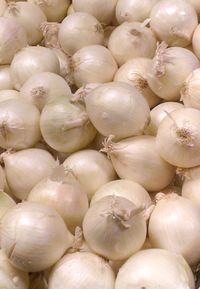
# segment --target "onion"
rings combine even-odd
[[[0,147],[7,149],[11,148],[16,149],[22,149],[30,147],[37,143],[41,137],[40,132],[39,124],[40,116],[39,112],[35,106],[20,99],[8,99],[0,103]]]
[[[54,73],[50,72],[40,72],[42,73],[37,73],[32,76],[25,82],[20,91],[20,96],[27,100],[33,104],[41,111],[46,104],[55,100],[61,96],[66,96],[66,98],[70,98],[71,94],[71,90],[69,86],[65,80],[60,76]]]
[[[63,97],[58,99],[58,100],[46,105],[43,110],[41,115],[40,124],[42,135],[47,144],[54,149],[60,152],[64,152],[71,153],[81,149],[87,146],[94,138],[96,134],[96,131],[90,122],[86,112],[83,106],[77,105],[70,103],[66,97]]]
[[[173,46],[179,46],[184,47],[188,46],[191,42],[193,33],[198,24],[198,20],[197,15],[195,10],[189,2],[184,0],[177,0],[173,1],[169,0],[162,0],[157,3],[153,8],[150,16],[151,20],[150,24],[152,29],[155,33],[159,40],[165,41],[168,45]]]
[[[49,207],[43,204],[29,202],[25,202],[17,205],[9,210],[3,218],[1,232],[2,232],[1,245],[2,248],[5,252],[11,264],[16,267],[26,272],[37,272],[45,269],[51,266],[57,262],[68,248],[72,245],[73,237],[65,225],[64,221],[56,211]]]
[[[1,65],[0,68],[0,90],[11,89],[13,89],[13,85],[11,80],[10,71],[10,66],[5,65]]]
[[[65,172],[63,166],[61,166],[56,168],[53,172],[48,178],[43,180],[36,185],[31,191],[29,195],[27,200],[33,202],[42,203],[47,205],[55,209],[61,216],[65,222],[69,230],[74,233],[76,227],[81,226],[85,214],[88,209],[88,199],[86,194],[72,173],[68,172]]]
[[[56,265],[53,270],[50,276],[49,283],[49,289],[60,289],[64,287],[72,289],[81,288],[110,289],[114,289],[115,278],[112,270],[108,263],[102,258],[92,253],[81,252],[81,253],[77,252],[77,253],[65,255]]]
[[[112,142],[111,138],[107,139],[104,144],[105,148],[103,149],[108,155],[111,159],[113,165],[119,177],[123,179],[128,179],[138,183],[144,187],[148,191],[159,191],[165,188],[172,180],[175,174],[175,168],[163,160],[158,153],[156,149],[156,138],[151,136],[138,136],[122,140],[116,143]]]
[[[100,45],[103,44],[104,38],[104,32],[102,27],[98,20],[93,16],[87,13],[78,12],[69,16],[64,19],[60,26],[59,33],[59,42],[63,51],[69,55],[72,55],[80,49],[86,46],[98,44]]]
[[[40,26],[45,20],[46,22],[46,17],[44,13],[42,11],[36,4],[28,2],[21,1],[19,2],[12,2],[8,4],[8,7],[4,14],[5,17],[16,19],[23,27],[25,30],[27,34],[27,40],[29,45],[35,45],[39,43],[42,39],[43,37],[42,32],[40,28]]]
[[[161,100],[150,88],[147,81],[147,75],[148,69],[151,63],[151,60],[147,58],[135,58],[128,61],[123,65],[121,66],[115,75],[114,80],[114,81],[118,81],[125,82],[133,86],[139,91],[141,92],[147,101],[150,107],[151,108],[158,104]]]
[[[149,225],[149,236],[150,242],[153,247],[165,249],[174,252],[183,256],[190,265],[194,265],[198,263],[200,259],[199,237],[200,231],[200,211],[198,206],[190,200],[174,194],[168,195],[166,196],[161,193],[160,199],[162,199],[157,201],[157,204],[150,218]]]
[[[71,4],[68,9],[67,12],[67,16],[71,15],[71,14],[75,13],[74,9],[72,4]]]
[[[33,75],[40,72],[48,72],[59,73],[60,68],[58,59],[51,49],[39,46],[33,47],[30,46],[21,50],[20,52],[16,54],[10,66],[11,76],[14,86],[17,90],[20,90],[21,86]]]
[[[70,4],[70,0],[33,0],[29,0],[29,2],[37,4],[39,6],[46,16],[48,21],[51,22],[61,22],[67,14],[67,11]]]
[[[193,50],[196,56],[200,59],[200,43],[199,39],[200,35],[200,25],[198,25],[194,32],[193,36],[192,43]]]
[[[158,129],[156,142],[158,151],[163,159],[175,166],[184,168],[188,168],[200,165],[200,157],[199,153],[200,147],[200,136],[199,132],[200,120],[200,111],[192,108],[183,108],[178,110],[171,112],[161,123]]]
[[[3,15],[7,8],[7,1],[5,0],[0,0],[0,16],[4,16]]]
[[[200,186],[200,179],[190,180],[191,179],[187,180],[187,178],[184,182],[182,189],[182,196],[189,199],[193,201],[199,206],[200,206],[200,196],[199,192]]]
[[[101,23],[105,25],[110,24],[112,21],[115,13],[116,3],[117,5],[117,0],[108,0],[110,1],[104,0],[100,0],[102,1],[96,0],[72,0],[73,7],[75,12],[85,12],[90,14],[97,18],[100,22]]]
[[[74,83],[74,82],[72,70],[71,63],[71,58],[67,55],[60,49],[56,48],[52,48],[52,50],[57,57],[59,61],[60,66],[60,70],[59,74],[66,80],[69,85],[75,84]]]
[[[183,108],[185,107],[180,103],[174,102],[166,102],[158,105],[150,111],[150,118],[151,120],[148,126],[145,130],[145,134],[150,135],[156,136],[160,124],[165,117],[173,111]]]
[[[85,216],[83,223],[83,231],[85,239],[91,249],[98,254],[112,260],[121,260],[126,259],[141,248],[146,238],[146,224],[145,219],[141,213],[142,209],[137,207],[130,201],[124,198],[116,196],[106,196],[91,206]]]
[[[11,19],[4,17],[0,17],[0,45],[1,49],[0,54],[0,64],[10,64],[16,52],[17,52],[21,49],[27,45],[27,38],[26,33],[24,29],[15,19]]]
[[[121,267],[117,277],[116,282],[115,289],[141,288],[156,289],[154,288],[166,289],[170,289],[185,288],[195,289],[194,277],[190,268],[184,259],[180,255],[174,254],[166,250],[154,249],[150,249],[141,251],[134,255]]]
[[[98,201],[105,197],[110,196],[116,196],[125,198],[132,202],[138,207],[142,207],[146,209],[150,207],[151,203],[151,199],[147,191],[140,185],[139,184],[129,180],[114,180],[116,181],[108,182],[98,189],[94,195],[92,199],[90,204],[91,206],[95,204]]]
[[[41,27],[42,32],[44,37],[44,41],[45,47],[51,48],[55,48],[59,49],[60,47],[59,43],[58,42],[58,34],[60,26],[60,24],[56,22],[43,22],[40,27]]]
[[[180,91],[186,79],[193,70],[199,68],[200,64],[197,58],[192,52],[187,49],[179,47],[172,47],[167,49],[167,46],[164,42],[159,45],[157,49],[156,54],[149,69],[148,76],[148,84],[155,94],[164,99],[168,101],[174,101],[179,100],[180,96]]]
[[[120,66],[130,59],[138,57],[143,57],[152,58],[156,50],[156,39],[152,31],[143,24],[138,22],[130,22],[132,23],[125,22],[116,28],[112,33],[109,39],[108,43],[108,47],[117,62]]]
[[[73,55],[72,60],[73,74],[76,86],[80,87],[89,83],[102,83],[112,81],[115,73],[117,70],[117,65],[112,55],[108,49],[102,46],[98,45],[90,45],[79,50]]]
[[[99,152],[94,150],[90,150],[86,149],[88,150],[83,150],[70,155],[64,162],[63,165],[66,169],[72,170],[77,179],[85,190],[87,194],[89,199],[91,199],[95,192],[103,185],[115,179],[116,179],[116,174],[110,161],[106,157],[106,156]]]
[[[195,70],[188,76],[188,77],[184,83],[181,92],[181,99],[186,107],[190,107],[198,109],[200,109],[200,99],[199,94],[200,88],[199,90],[200,76],[200,68]]]
[[[0,219],[2,219],[2,218],[8,210],[16,205],[15,201],[7,194],[5,192],[1,191],[0,192]]]
[[[23,272],[16,268],[11,265],[6,255],[3,251],[4,250],[0,250],[0,279],[1,287],[4,289],[19,289],[17,288],[24,289],[28,289],[29,287],[29,277],[27,273]]]
[[[19,99],[19,92],[15,90],[0,90],[0,102],[1,102],[11,99]]]
[[[28,149],[24,150],[14,153],[6,153],[3,155],[3,159],[5,166],[5,171],[8,184],[12,192],[15,196],[21,200],[26,199],[29,193],[37,183],[51,174],[52,170],[56,167],[57,163],[51,155],[51,154],[44,150],[32,148],[33,149]]]
[[[137,22],[142,22],[148,18],[149,18],[151,10],[156,3],[160,1],[156,0],[143,0],[145,1],[137,0],[119,0],[116,7],[116,15],[117,19],[120,24],[127,21],[130,22],[139,21]]]
[[[120,82],[111,82],[113,83],[103,84],[92,91],[85,97],[86,110],[88,114],[91,121],[95,127],[101,134],[105,136],[114,135],[117,139],[129,137],[135,135],[142,134],[149,121],[149,117],[150,113],[149,107],[143,95],[138,92],[135,88],[128,84]]]

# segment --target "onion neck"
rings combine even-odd
[[[102,144],[103,144],[103,148],[99,151],[105,153],[106,153],[108,158],[110,159],[114,148],[113,149],[114,141],[113,143],[114,135],[110,135],[109,137],[105,138],[105,139]]]
[[[163,193],[159,192],[161,193],[157,193],[155,197],[156,204],[158,204],[160,201],[165,200],[177,200],[179,197],[179,195],[175,193],[167,194],[167,195]]]
[[[49,48],[60,48],[59,41],[58,41],[59,23],[53,22],[43,22],[40,27],[41,27],[42,32],[44,37],[45,42],[45,46]]]
[[[153,72],[156,77],[161,77],[165,74],[166,70],[165,65],[165,55],[167,47],[167,44],[164,42],[163,42],[160,44],[158,43],[155,57],[153,61]]]

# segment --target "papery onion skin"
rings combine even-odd
[[[47,20],[45,15],[42,11],[36,4],[28,2],[22,1],[21,1],[14,3],[12,2],[8,4],[8,7],[4,14],[4,17],[15,19],[22,25],[26,32],[27,36],[27,40],[29,45],[37,45],[41,41],[43,37],[40,25]],[[34,17],[31,16],[34,15]]]
[[[106,48],[102,46],[98,45],[90,45],[79,50],[73,55],[72,59],[73,75],[75,83],[78,88],[89,83],[103,83],[112,81],[115,74],[117,70],[117,65],[110,51]]]
[[[0,102],[0,147],[7,149],[11,149],[9,148],[20,150],[18,149],[23,149],[31,147],[39,141],[41,136],[40,131],[39,123],[40,119],[40,114],[37,108],[33,105],[24,101],[20,99],[10,99]]]
[[[117,177],[111,162],[107,159],[105,155],[97,151],[93,150],[87,150],[83,150],[70,155],[64,162],[63,165],[66,169],[72,170],[74,174],[87,193],[89,199],[91,199],[95,192],[103,185],[117,178]]]
[[[185,259],[190,265],[195,265],[199,262],[200,258],[199,238],[200,230],[200,211],[198,206],[192,201],[183,197],[173,194],[171,195],[163,196],[163,199],[159,200],[150,218],[149,223],[148,235],[149,235],[150,242],[154,248],[159,248],[168,250],[178,254],[182,255]],[[181,242],[182,239],[185,242]]]
[[[145,1],[137,0],[119,0],[116,7],[116,17],[118,21],[120,24],[127,21],[128,22],[134,22],[134,21],[138,22],[142,22],[149,18],[151,10],[153,7],[159,0],[143,0]]]
[[[125,198],[132,202],[138,207],[144,207],[146,210],[151,204],[151,199],[147,191],[140,185],[139,184],[129,180],[114,180],[116,181],[109,182],[100,187],[96,192],[91,200],[90,206],[94,205],[96,202],[107,196],[117,196]]]
[[[96,134],[96,130],[90,122],[84,107],[80,105],[76,105],[70,102],[65,96],[55,101],[46,105],[43,110],[41,115],[40,122],[40,126],[43,138],[49,146],[58,151],[61,152],[71,153],[79,150],[87,146],[94,138]]]
[[[87,194],[73,175],[73,173],[65,172],[63,166],[56,168],[53,172],[50,177],[39,182],[30,192],[27,199],[28,201],[46,204],[56,210],[61,216],[65,222],[69,230],[74,234],[76,227],[81,226],[84,216],[88,209],[88,201]]]
[[[98,0],[73,0],[72,3],[73,7],[75,12],[86,12],[96,17],[100,22],[101,23],[105,25],[110,24],[113,18],[115,13],[115,9],[117,2],[117,0],[112,0],[106,1],[108,0],[103,0],[99,2]]]
[[[145,130],[145,134],[155,136],[157,135],[157,132],[160,124],[165,117],[167,117],[167,113],[170,113],[175,110],[180,109],[185,107],[180,103],[176,102],[166,102],[158,105],[156,107],[151,110],[150,115],[151,120],[149,124]]]
[[[170,288],[172,289],[183,288],[194,289],[195,287],[194,277],[192,272],[189,266],[181,255],[174,254],[166,250],[156,249],[147,249],[139,252],[134,255],[120,268],[116,281],[115,289],[122,289],[141,288],[156,289],[154,288],[166,289]]]
[[[170,184],[175,174],[175,168],[161,158],[156,149],[156,141],[155,137],[151,136],[138,136],[125,139],[115,143],[108,139],[105,143],[105,147],[103,151],[106,151],[112,162],[114,168],[121,179],[128,179],[138,183],[144,187],[148,191],[159,191],[166,187],[166,186]]]
[[[150,107],[151,108],[155,106],[161,102],[161,100],[150,88],[147,81],[147,74],[150,63],[151,65],[151,60],[147,58],[135,58],[128,61],[123,65],[120,67],[116,74],[115,73],[114,81],[118,81],[125,82],[133,86],[139,91],[141,92],[147,101]]]
[[[29,278],[28,274],[22,271],[11,265],[6,255],[3,250],[0,250],[0,265],[1,287],[4,289],[19,289],[17,288],[24,289],[28,289],[29,287]]]
[[[199,154],[200,144],[200,136],[199,132],[200,120],[200,111],[192,108],[183,108],[178,110],[171,112],[161,123],[158,129],[156,140],[156,145],[159,153],[163,159],[175,166],[183,168],[189,168],[194,167],[200,165],[200,158]]]
[[[70,99],[71,95],[71,90],[69,86],[65,80],[60,76],[54,73],[50,72],[40,72],[42,73],[37,73],[30,77],[24,84],[21,88],[20,92],[20,96],[24,99],[32,103],[33,104],[41,111],[45,105],[46,104],[55,100],[61,96],[66,96],[66,98]]]
[[[148,84],[155,94],[164,99],[168,101],[176,101],[180,99],[180,91],[186,79],[193,70],[199,68],[200,64],[196,56],[192,52],[187,49],[179,47],[173,47],[167,48],[166,43],[162,42],[158,47],[154,58],[148,72]]]
[[[40,46],[30,46],[23,49],[15,55],[10,67],[11,77],[14,87],[18,90],[20,90],[22,86],[28,79],[29,78],[36,73],[43,72],[51,72],[59,74],[60,68],[59,62],[58,59],[51,49]]]
[[[200,83],[200,68],[198,68],[191,73],[185,81],[181,90],[181,99],[186,107],[191,107],[196,109],[200,109],[199,85]]]
[[[172,1],[170,0],[162,0],[157,3],[153,8],[150,15],[151,20],[150,25],[153,30],[160,41],[164,41],[170,46],[179,46],[184,47],[188,46],[191,42],[193,33],[198,24],[198,20],[196,12],[194,8],[190,5],[189,1],[181,0]]]
[[[121,139],[129,137],[135,135],[141,135],[149,121],[149,116],[150,112],[149,107],[147,102],[143,96],[140,92],[130,85],[122,82],[113,82],[111,83],[103,84],[90,92],[85,98],[86,110],[88,114],[91,121],[95,127],[101,134],[105,136],[114,135],[116,139]],[[123,102],[123,105],[120,103]]]
[[[64,221],[56,211],[43,204],[29,202],[25,202],[17,205],[8,211],[2,220],[2,231],[1,246],[8,257],[11,264],[20,269],[26,272],[37,272],[46,269],[56,263],[62,256],[67,249],[72,245],[73,237],[65,225]]]
[[[151,58],[154,56],[156,49],[156,39],[153,33],[150,29],[138,22],[126,22],[115,28],[110,37],[108,43],[108,47],[117,62],[119,66],[123,65],[125,62],[133,58],[140,57],[144,57]]]
[[[87,13],[81,12],[76,12],[70,16],[66,17],[62,22],[60,26],[59,33],[58,38],[59,36],[59,42],[64,52],[71,56],[75,53],[80,49],[86,46],[93,45],[99,45],[103,44],[104,38],[104,32],[102,27],[99,21],[93,16]]]
[[[0,41],[1,50],[0,55],[0,64],[10,64],[16,52],[17,52],[21,49],[27,45],[27,36],[25,31],[23,27],[16,20],[7,18],[5,17],[0,17],[0,36],[1,34]]]
[[[0,90],[8,89],[12,89],[14,88],[13,84],[11,80],[10,70],[10,66],[6,65],[1,65],[0,68]]]
[[[57,163],[51,155],[51,154],[44,150],[31,148],[14,153],[5,153],[3,156],[5,167],[5,171],[8,184],[12,192],[15,196],[21,200],[25,200],[33,187],[44,178],[51,174],[54,168],[56,167]]]
[[[113,272],[111,268],[107,262],[102,258],[92,253],[83,253],[85,252],[77,253],[71,254],[67,254],[57,263],[52,272],[49,279],[49,289],[60,289],[64,287],[67,288],[87,288],[104,289],[102,288],[110,289],[114,289],[115,277]]]
[[[28,0],[29,2],[37,4],[39,6],[46,16],[48,21],[51,22],[61,22],[67,14],[67,11],[70,4],[70,0],[52,0],[54,1],[48,0]]]
[[[90,207],[85,216],[83,223],[83,233],[86,241],[92,250],[108,259],[115,260],[124,260],[139,250],[142,246],[146,238],[146,222],[143,215],[141,213],[142,209],[138,208],[130,200],[117,196],[108,196],[103,198]]]

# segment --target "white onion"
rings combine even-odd
[[[85,289],[89,288],[102,289],[114,289],[115,279],[114,273],[108,263],[102,258],[92,253],[77,252],[77,253],[65,255],[56,265],[53,270],[50,276],[49,283],[49,289],[61,289],[65,288],[76,289],[80,288]]]
[[[171,46],[179,46],[184,47],[188,46],[191,42],[193,33],[198,24],[198,20],[197,15],[195,10],[192,6],[188,1],[182,0],[177,0],[173,1],[169,0],[162,0],[157,3],[153,8],[150,16],[151,20],[150,24],[152,29],[155,33],[159,40],[164,41]]]
[[[115,170],[120,178],[124,179],[128,179],[138,183],[144,187],[148,191],[159,191],[165,188],[172,180],[175,174],[175,168],[163,160],[158,153],[156,149],[156,138],[151,136],[138,136],[136,137],[128,138],[115,143],[109,137],[105,142],[103,151],[107,152],[108,156],[110,157]]]
[[[114,80],[115,81],[120,81],[125,82],[133,86],[139,91],[141,92],[147,101],[150,107],[151,108],[158,104],[161,100],[150,88],[147,81],[147,75],[150,64],[151,64],[151,60],[147,58],[135,58],[128,61],[123,65],[121,66],[115,75]]]
[[[42,73],[37,73],[30,77],[24,84],[21,88],[20,92],[20,96],[26,100],[27,100],[33,104],[41,111],[46,104],[55,100],[61,96],[65,96],[69,99],[71,95],[71,90],[69,86],[65,80],[60,76],[54,73],[50,72],[40,72]]]
[[[85,239],[91,249],[98,254],[112,260],[124,260],[139,250],[142,246],[146,238],[146,223],[145,219],[141,213],[142,209],[137,207],[129,200],[118,196],[106,196],[91,206],[85,216],[83,223],[83,231]]]
[[[150,122],[148,126],[145,130],[145,134],[150,135],[156,136],[159,126],[162,121],[167,115],[168,112],[169,114],[173,111],[183,108],[185,107],[180,103],[176,102],[166,102],[158,105],[150,111]]]
[[[27,38],[25,30],[17,20],[4,17],[0,17],[0,45],[1,49],[0,54],[0,64],[10,64],[16,52],[17,52],[21,49],[27,45]]]
[[[3,155],[3,159],[5,166],[5,171],[8,184],[12,192],[15,196],[21,200],[26,199],[29,193],[37,183],[51,174],[52,170],[56,167],[57,163],[51,155],[51,154],[44,150],[32,148],[33,149],[28,149],[13,153],[6,153]]]
[[[17,288],[24,289],[28,289],[29,287],[29,277],[27,273],[23,272],[11,265],[6,255],[3,250],[0,250],[0,282],[2,289],[19,289]]]
[[[200,64],[196,56],[192,52],[187,49],[179,47],[175,47],[167,48],[167,46],[164,42],[159,45],[157,49],[156,54],[149,69],[148,76],[148,83],[150,87],[156,95],[168,101],[174,101],[179,100],[180,96],[180,91],[186,79],[193,70],[199,68]]]
[[[76,86],[80,87],[89,83],[102,83],[112,81],[115,74],[117,70],[117,65],[110,51],[106,48],[102,46],[98,45],[90,45],[79,50],[73,55],[72,60],[73,74]]]
[[[161,200],[158,200],[155,208],[150,218],[149,225],[149,229],[148,233],[150,241],[153,247],[165,249],[174,252],[183,256],[190,265],[194,265],[198,263],[200,259],[199,237],[200,231],[200,211],[198,206],[190,200],[182,197],[175,194],[164,196],[161,195]]]
[[[199,153],[200,147],[200,135],[199,131],[200,123],[200,111],[192,108],[183,108],[178,110],[171,112],[161,123],[158,129],[156,141],[158,151],[163,159],[175,166],[184,168],[188,168],[200,165],[200,157]]]
[[[146,209],[150,207],[151,203],[151,199],[147,191],[140,185],[139,184],[129,180],[115,180],[117,181],[108,182],[98,189],[94,195],[92,199],[90,204],[91,206],[95,204],[98,201],[107,196],[117,196],[125,198],[132,202],[138,207],[142,207]]]
[[[87,196],[85,192],[71,172],[65,172],[62,165],[54,170],[52,174],[47,178],[38,183],[31,191],[29,195],[27,200],[33,202],[42,203],[47,205],[55,209],[61,216],[65,222],[69,230],[74,233],[76,227],[81,226],[85,214],[88,209],[88,200]]]
[[[48,21],[51,22],[61,22],[67,14],[67,11],[70,4],[70,0],[29,0],[29,2],[37,4],[39,6],[46,16]]]
[[[198,109],[200,109],[200,100],[199,93],[200,91],[199,87],[200,83],[200,68],[195,70],[188,76],[188,77],[185,81],[181,90],[181,99],[186,107],[190,107]]]
[[[149,18],[150,14],[151,11],[153,7],[159,0],[142,0],[144,1],[138,0],[118,0],[116,8],[116,17],[118,21],[120,24],[127,21],[130,22],[134,22],[134,21],[138,22],[142,22],[148,18]]]
[[[157,288],[162,289],[179,289],[195,289],[194,277],[190,268],[184,259],[180,255],[174,254],[166,250],[154,249],[150,249],[141,251],[134,255],[121,267],[117,277],[116,282],[115,289],[119,289],[144,288],[153,289]]]
[[[101,23],[105,25],[110,24],[113,18],[115,13],[115,9],[117,2],[117,0],[100,0],[102,1],[96,0],[72,0],[73,7],[75,12],[85,12],[90,14],[97,18],[100,22]]]
[[[192,40],[192,44],[193,50],[196,56],[200,59],[200,39],[199,41],[200,33],[200,25],[198,25],[194,32]]]
[[[56,48],[52,48],[52,50],[55,54],[57,57],[59,61],[60,66],[60,70],[59,74],[66,80],[69,85],[75,84],[74,83],[73,75],[72,71],[71,62],[71,58],[67,55],[60,49]]]
[[[113,82],[111,83],[103,84],[90,92],[85,98],[86,110],[88,114],[91,121],[95,127],[101,134],[105,136],[114,135],[116,139],[124,138],[136,135],[142,134],[149,121],[150,110],[147,102],[143,96],[140,92],[130,85],[122,82]]]
[[[0,0],[0,16],[4,16],[3,15],[7,8],[7,1],[5,0]]]
[[[15,88],[19,91],[21,87],[28,79],[29,78],[36,73],[43,72],[50,72],[57,73],[58,75],[60,68],[58,59],[51,49],[39,46],[33,47],[30,46],[21,50],[21,51],[16,54],[10,66],[11,78]]]
[[[10,99],[0,102],[0,147],[7,149],[11,148],[16,149],[22,149],[30,147],[37,143],[41,137],[39,124],[40,118],[40,114],[37,108],[33,105],[29,103],[24,101],[20,99]]]
[[[156,49],[156,39],[152,31],[143,24],[138,22],[126,22],[115,28],[110,37],[108,43],[108,47],[117,62],[120,66],[130,59],[138,57],[144,57],[151,58],[154,56]]]
[[[77,179],[85,190],[87,194],[89,199],[91,199],[95,192],[103,185],[115,179],[116,179],[116,174],[110,161],[106,157],[106,156],[99,152],[94,150],[90,150],[86,149],[88,150],[83,150],[70,155],[64,162],[63,166],[73,171],[73,172]]]
[[[5,252],[11,264],[20,269],[26,272],[37,272],[46,269],[56,263],[62,256],[68,248],[72,245],[73,237],[67,228],[63,220],[57,212],[51,208],[43,204],[29,202],[25,202],[17,205],[9,210],[2,219],[2,225],[1,230],[2,234],[1,239],[1,247]]]
[[[27,34],[27,40],[29,45],[35,45],[39,43],[42,39],[43,37],[42,32],[40,27],[43,22],[46,21],[46,17],[44,13],[42,11],[36,4],[28,2],[22,1],[12,3],[14,2],[8,3],[8,7],[4,14],[4,16],[8,18],[12,18],[16,20],[22,25],[25,30]]]
[[[9,90],[10,89],[6,90],[0,90],[0,102],[11,99],[19,99],[19,95],[20,96],[18,91],[14,90]]]
[[[99,45],[103,44],[104,38],[104,32],[102,27],[98,20],[93,16],[87,13],[78,12],[69,16],[64,19],[60,26],[59,33],[59,42],[63,51],[69,55],[72,55],[80,49],[86,46],[93,45]]]
[[[75,13],[73,6],[73,4],[71,4],[68,9],[67,12],[67,16],[71,15],[71,14]]]
[[[13,84],[11,80],[10,70],[10,66],[6,65],[0,65],[0,90],[9,89],[14,89]]]
[[[15,201],[7,194],[5,192],[1,191],[0,192],[0,219],[2,219],[2,218],[8,210],[16,205]],[[1,279],[0,281],[1,283]]]
[[[96,134],[96,131],[90,122],[87,114],[83,106],[74,104],[69,101],[66,97],[62,97],[52,103],[47,104],[44,108],[41,115],[40,124],[42,135],[47,144],[54,149],[60,152],[72,153],[85,147],[93,140]]]

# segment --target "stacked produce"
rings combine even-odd
[[[34,0],[20,1],[0,0],[0,288],[5,289],[199,289],[200,283],[200,79],[200,0]]]

